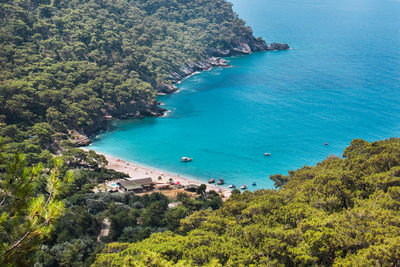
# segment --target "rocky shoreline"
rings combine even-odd
[[[243,55],[250,54],[254,52],[269,51],[288,50],[290,49],[289,45],[282,43],[272,43],[268,46],[266,42],[260,39],[256,39],[249,42],[242,41],[238,41],[235,46],[230,49],[212,49],[208,52],[210,56],[208,59],[196,62],[186,63],[177,71],[171,72],[169,76],[170,80],[173,84],[162,83],[158,88],[158,92],[162,94],[168,94],[176,92],[179,89],[174,85],[180,82],[184,79],[190,76],[194,73],[200,71],[207,71],[214,67],[231,67],[223,57],[227,57],[239,55]]]
[[[289,45],[282,43],[270,43],[269,45],[263,40],[259,38],[251,38],[244,40],[239,40],[232,43],[229,49],[208,49],[208,59],[195,62],[184,63],[179,69],[170,73],[168,81],[160,83],[156,85],[157,94],[161,95],[170,94],[178,91],[178,87],[175,85],[195,73],[201,71],[207,71],[214,67],[231,67],[223,57],[227,57],[241,55],[246,55],[255,52],[269,51],[286,50],[290,49]],[[142,100],[132,100],[128,106],[121,107],[115,106],[107,106],[105,110],[103,118],[96,127],[95,127],[86,135],[83,133],[79,133],[80,137],[75,140],[79,140],[76,144],[80,146],[85,146],[91,143],[90,139],[87,137],[107,128],[107,120],[118,119],[124,119],[146,117],[162,117],[168,111],[160,106],[161,103],[157,101],[149,102]],[[83,141],[82,137],[86,137]]]

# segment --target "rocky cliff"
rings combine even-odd
[[[176,71],[172,71],[169,76],[170,80],[173,84],[176,83],[198,71],[205,71],[218,66],[222,67],[226,67],[230,66],[225,59],[220,57],[225,57],[250,54],[254,52],[265,51],[287,50],[290,49],[289,45],[281,43],[271,43],[269,46],[263,39],[250,38],[245,40],[244,39],[233,42],[228,49],[217,49],[213,48],[208,50],[209,58],[201,61],[195,62],[186,63],[182,65],[180,69]],[[175,92],[178,88],[176,86],[163,83],[158,89],[160,93],[166,94]]]

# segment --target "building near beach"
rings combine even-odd
[[[120,190],[127,192],[129,192],[127,191],[139,193],[144,191],[153,189],[155,187],[155,183],[153,182],[152,178],[143,178],[139,179],[136,179],[122,180],[118,182],[118,187],[119,185]]]
[[[133,192],[138,193],[143,192],[144,189],[142,185],[135,183],[132,181],[126,180],[122,180],[118,182],[118,187],[119,185],[120,190],[127,192]]]
[[[152,178],[148,177],[149,178],[132,179],[128,180],[136,184],[141,185],[144,189],[148,190],[149,189],[153,189],[155,187],[155,183],[153,182]]]

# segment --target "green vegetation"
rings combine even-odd
[[[178,71],[183,64],[208,58],[211,49],[225,49],[237,45],[238,40],[256,40],[252,35],[251,29],[232,11],[231,4],[221,0],[184,1],[180,0],[159,1],[137,0],[133,1],[123,0],[107,1],[85,0],[60,1],[48,0],[5,0],[0,2],[0,99],[0,121],[8,125],[14,125],[23,130],[22,134],[15,128],[3,129],[1,135],[7,137],[6,142],[29,143],[28,136],[37,136],[43,131],[47,136],[40,138],[40,145],[45,148],[51,145],[55,134],[68,134],[68,130],[75,130],[81,133],[90,134],[105,127],[104,115],[111,115],[115,117],[160,114],[155,97],[159,88],[170,82],[170,73]],[[21,143],[18,148],[28,152],[33,149]],[[31,127],[39,123],[35,128]]]
[[[61,216],[65,205],[58,198],[63,185],[59,178],[59,169],[62,165],[62,161],[58,157],[54,161],[54,165],[53,169],[47,172],[43,170],[43,166],[39,165],[32,167],[26,167],[25,159],[23,155],[17,154],[7,167],[7,172],[0,176],[0,248],[0,263],[20,265],[25,264],[28,260],[18,255],[27,255],[32,248],[43,240],[43,238],[48,236],[54,226],[54,220]],[[64,180],[67,181],[71,179],[68,173]],[[2,158],[0,155],[0,162]]]
[[[40,266],[88,266],[94,261],[95,257],[104,247],[104,243],[115,242],[137,242],[149,237],[154,233],[169,231],[179,233],[180,220],[185,218],[193,212],[211,208],[218,209],[222,204],[222,199],[218,194],[213,193],[193,199],[183,194],[179,195],[177,201],[181,202],[178,206],[168,209],[168,205],[172,200],[159,193],[154,193],[150,195],[138,196],[132,193],[76,193],[64,200],[65,206],[65,215],[59,218],[54,226],[54,230],[51,236],[40,248],[34,256],[33,262]],[[108,235],[101,236],[101,229],[109,228]],[[107,227],[105,220],[111,224]]]
[[[4,253],[0,255],[0,265],[31,265],[44,266],[89,265],[106,242],[137,242],[153,233],[169,230],[178,233],[179,220],[195,211],[220,208],[222,199],[214,193],[206,193],[203,186],[199,188],[199,197],[191,200],[183,195],[178,198],[183,204],[172,209],[166,208],[170,200],[158,194],[141,198],[128,194],[94,194],[91,190],[94,185],[108,180],[125,177],[126,175],[104,169],[107,162],[104,157],[92,151],[86,152],[77,148],[84,137],[106,128],[106,117],[119,118],[160,115],[163,111],[158,105],[156,94],[170,85],[183,65],[206,59],[217,51],[234,48],[243,43],[250,43],[251,49],[256,50],[255,43],[262,44],[262,40],[253,38],[251,29],[232,11],[231,4],[222,0],[171,0],[167,1],[129,0],[106,1],[102,0],[1,0],[0,5],[0,124],[0,248]],[[110,220],[110,234],[97,240],[105,218]]]
[[[123,243],[109,244],[97,258],[94,266],[149,266],[171,266],[176,264],[180,266],[209,265],[247,266],[251,264],[266,266],[293,266],[297,265],[344,266],[396,266],[400,264],[400,139],[393,139],[371,143],[361,140],[355,140],[343,153],[344,158],[330,157],[313,167],[306,166],[286,176],[274,176],[279,190],[262,190],[233,195],[218,211],[199,211],[181,221],[180,234],[169,232],[154,234],[149,238],[135,244]]]
[[[94,261],[95,257],[104,247],[104,243],[115,242],[137,242],[149,237],[153,233],[171,231],[179,233],[180,220],[196,211],[208,209],[218,209],[222,204],[222,200],[218,193],[201,191],[199,196],[193,199],[184,194],[178,194],[176,207],[168,208],[168,204],[173,201],[158,192],[150,195],[138,196],[131,193],[94,193],[90,190],[95,185],[105,181],[125,177],[124,174],[98,167],[94,169],[82,168],[68,170],[60,157],[53,159],[51,169],[44,168],[42,164],[31,167],[26,166],[25,156],[18,153],[10,163],[5,167],[7,171],[0,173],[0,248],[0,265],[17,266],[29,266],[33,264],[37,266],[88,266]],[[6,164],[4,155],[0,148],[0,164]],[[108,234],[100,234],[103,228],[108,228]],[[109,226],[102,224],[105,220],[109,221]]]
[[[122,178],[124,174],[104,169],[106,159],[92,151],[85,152],[77,148],[77,139],[106,127],[106,115],[120,118],[147,115],[158,115],[162,113],[155,98],[157,93],[174,79],[181,66],[207,58],[216,52],[237,47],[242,43],[263,42],[254,38],[250,29],[233,12],[229,3],[223,0],[116,0],[112,1],[100,0],[1,0],[0,6],[0,265],[70,266],[107,265],[165,266],[174,265],[236,266],[253,264],[267,266],[319,265],[326,266],[396,266],[400,265],[400,139],[370,143],[356,139],[344,153],[344,158],[331,157],[314,167],[304,167],[285,175],[270,176],[279,190],[260,190],[253,193],[236,191],[225,204],[215,192],[206,193],[202,185],[195,200],[181,194],[177,200],[183,204],[168,209],[171,201],[159,193],[141,197],[131,194],[91,193],[95,184],[111,179]]]

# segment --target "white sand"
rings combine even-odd
[[[178,182],[182,185],[187,185],[191,184],[200,185],[204,183],[199,181],[178,175],[176,175],[160,170],[155,169],[148,167],[143,166],[136,163],[129,162],[112,156],[97,152],[95,152],[99,154],[104,155],[108,162],[106,168],[110,169],[127,174],[130,178],[134,179],[145,178],[151,177],[155,183],[168,183],[171,177],[176,184]],[[227,198],[229,197],[231,192],[225,188],[214,185],[206,184],[207,188],[207,191],[212,190],[217,191],[221,190],[224,197]],[[83,150],[88,151],[88,148],[82,148]],[[158,178],[161,177],[161,180]]]

